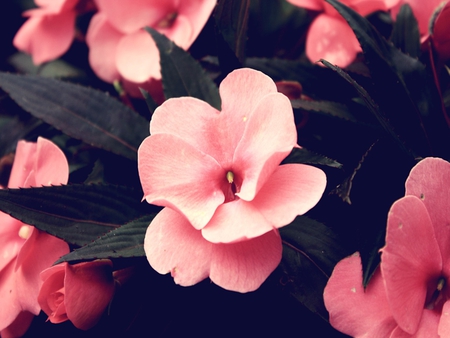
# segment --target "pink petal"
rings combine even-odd
[[[165,134],[156,134],[145,139],[138,150],[138,168],[145,199],[150,203],[162,206],[168,206],[179,210],[192,224],[197,229],[203,228],[212,217],[216,209],[224,200],[224,194],[221,187],[221,181],[225,182],[226,174],[217,162],[210,156],[196,149],[182,140],[174,136]]]
[[[413,195],[419,198],[425,206],[427,210],[434,228],[434,232],[439,245],[440,250],[444,259],[444,269],[447,275],[450,274],[450,259],[446,258],[450,256],[450,233],[445,225],[450,225],[450,210],[448,207],[450,204],[450,190],[441,188],[448,185],[450,178],[450,163],[439,158],[426,158],[418,163],[411,171],[409,176],[405,184],[406,188],[406,195]]]
[[[0,334],[2,338],[15,338],[23,336],[26,332],[31,324],[32,321],[34,317],[34,315],[28,312],[20,312],[16,318],[13,323],[12,323],[6,328],[0,331]]]
[[[262,235],[273,230],[274,226],[269,222],[264,217],[256,207],[250,202],[238,199],[231,202],[220,205],[217,209],[214,215],[208,224],[202,230],[202,234],[205,239],[213,243],[230,243],[248,240]]]
[[[0,297],[2,304],[0,307],[0,332],[6,328],[13,323],[16,318],[22,311],[21,305],[18,299],[18,291],[16,287],[16,283],[14,267],[14,260],[7,265],[0,271]],[[36,316],[39,311],[37,311]]]
[[[428,212],[422,202],[416,196],[405,196],[393,204],[389,213],[385,247],[381,249],[382,253],[381,269],[385,282],[387,295],[395,320],[402,329],[410,334],[414,334],[418,328],[426,300],[428,283],[440,277],[442,268],[442,259]]]
[[[213,282],[225,289],[240,292],[249,292],[258,289],[260,286],[275,269],[281,261],[282,247],[278,231],[274,230],[267,233],[261,236],[250,240],[232,244],[217,244],[213,246],[211,262],[211,266],[210,277]]]
[[[268,179],[256,196],[254,200],[251,202],[272,225],[278,228],[288,224],[292,222],[296,216],[304,214],[316,205],[322,196],[326,186],[326,178],[325,173],[321,170],[312,166],[300,164],[286,164],[276,168],[274,172]]]
[[[65,290],[65,297],[64,301],[68,317],[77,328],[84,330],[90,329],[98,322],[111,300],[114,293],[114,281],[112,275],[112,262],[107,260],[88,262],[71,265],[66,265]]]
[[[66,262],[51,267],[41,272],[40,276],[43,282],[38,295],[38,302],[42,309],[48,316],[48,320],[53,323],[57,324],[68,320],[64,304],[64,300],[59,304],[55,304],[55,297],[64,297],[64,293],[59,290],[64,290],[65,269],[67,264]]]
[[[421,321],[417,330],[413,335],[411,335],[404,331],[399,327],[395,329],[390,337],[391,338],[443,338],[448,336],[444,335],[438,334],[438,328],[440,316],[440,313],[435,311],[429,310],[424,309],[423,315],[422,316]]]
[[[178,46],[186,50],[190,47],[194,39],[192,37],[193,35],[191,23],[186,17],[182,15],[178,15],[177,17],[171,26],[166,28],[157,28],[158,31],[163,34],[171,40]]]
[[[430,0],[426,1],[420,0],[402,0],[391,12],[391,16],[395,19],[399,11],[402,4],[406,3],[410,5],[413,11],[413,13],[416,18],[418,22],[421,36],[428,35],[428,31],[429,21],[431,17],[434,10],[438,7],[442,0]]]
[[[396,324],[392,317],[387,300],[382,277],[379,269],[376,270],[365,291],[362,282],[362,267],[359,252],[342,260],[336,265],[324,291],[324,299],[325,305],[330,315],[330,324],[339,331],[354,337],[389,337]]]
[[[286,0],[289,2],[294,5],[302,8],[306,8],[306,9],[319,11],[323,10],[324,4],[324,0]]]
[[[111,83],[120,78],[120,77],[116,64],[116,49],[123,35],[112,26],[109,23],[105,15],[101,13],[97,13],[92,18],[89,25],[86,37],[86,42],[89,47],[89,62],[93,70],[99,78],[106,82]]]
[[[44,7],[47,9],[51,9],[55,11],[56,12],[67,11],[73,9],[77,4],[79,0],[35,0],[34,2],[40,7]]]
[[[56,15],[31,16],[19,30],[14,38],[13,43],[16,48],[32,55],[33,63],[37,65],[57,58],[66,52],[69,48],[72,42],[74,34],[75,18],[75,12],[71,11],[67,11]]]
[[[291,103],[287,97],[279,93],[273,93],[265,96],[253,110],[253,111],[244,122],[246,124],[243,136],[238,145],[235,152],[232,169],[239,177],[242,182],[240,189],[236,195],[245,200],[250,201],[254,198],[259,190],[284,158],[291,152],[297,141],[297,136]]]
[[[37,144],[33,142],[19,141],[17,145],[13,166],[12,167],[8,185],[9,188],[15,188],[24,187],[24,184],[28,179],[30,175],[34,168],[34,163],[36,159],[36,154]]]
[[[19,236],[19,231],[23,224],[19,220],[15,219],[8,215],[4,213],[0,212],[0,258],[0,272],[11,260],[15,259],[23,244],[25,240]]]
[[[136,31],[137,32],[123,36],[118,45],[116,51],[116,62],[117,68],[121,76],[130,81],[135,82],[145,82],[151,78],[160,79],[161,77],[159,59],[159,52],[154,41],[151,37],[150,34],[143,30]]]
[[[68,244],[62,240],[40,231],[36,229],[33,229],[31,236],[27,239],[18,256],[16,262],[16,269],[15,273],[17,293],[16,297],[21,305],[22,309],[33,313],[37,315],[40,311],[40,307],[38,303],[37,298],[42,281],[39,274],[45,269],[49,267],[59,258],[69,252]],[[46,251],[41,249],[46,247]]]
[[[36,157],[34,169],[36,186],[45,186],[67,184],[69,175],[69,166],[66,158],[64,154],[55,144],[48,140],[41,137],[39,137],[37,141]]]
[[[351,7],[361,15],[366,16],[377,11],[387,11],[399,3],[399,0],[369,0],[371,1],[363,0],[353,0],[349,2]]]
[[[144,247],[147,258],[150,264],[158,273],[163,274],[170,272],[176,283],[185,286],[193,285],[205,279],[209,275],[213,245],[205,240],[202,236],[200,231],[194,229],[183,215],[168,208],[164,208],[153,220],[149,226],[145,236]]]
[[[232,71],[221,83],[219,89],[222,102],[222,107],[220,121],[220,125],[216,126],[216,134],[215,138],[229,149],[227,153],[236,149],[243,136],[248,120],[253,113],[257,112],[255,109],[259,104],[261,100],[269,94],[278,92],[275,83],[267,76],[261,72],[246,68]],[[231,158],[225,163],[221,162],[224,167],[231,164],[232,160]],[[212,135],[208,138],[208,142],[213,140]]]
[[[446,301],[444,305],[441,314],[439,322],[438,330],[437,331],[440,337],[450,337],[450,319],[449,321],[450,313],[450,301]]]
[[[169,14],[177,12],[178,2],[177,0],[167,0],[163,1],[149,0],[130,0],[125,3],[119,0],[95,0],[100,12],[104,13],[112,25],[118,30],[125,34],[131,34],[146,26],[154,26],[161,20]]]
[[[340,67],[347,67],[355,58],[357,54],[362,50],[352,30],[344,19],[323,14],[320,14],[311,24],[308,33],[306,43],[306,53],[308,57],[312,62],[316,62],[321,59],[325,59],[331,63]]]

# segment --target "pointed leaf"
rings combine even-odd
[[[409,4],[405,3],[401,7],[396,19],[393,29],[392,33],[391,38],[392,43],[403,52],[415,58],[419,57],[420,53],[420,34],[417,20],[414,16],[411,8]]]
[[[219,29],[228,45],[235,54],[240,62],[243,62],[245,55],[245,46],[247,38],[247,29],[249,13],[250,0],[224,0],[219,2],[215,10],[214,18]]]
[[[153,113],[158,106],[158,105],[149,93],[145,89],[141,88],[139,88],[141,93],[143,96],[146,102],[148,108],[151,114],[153,114]]]
[[[327,157],[308,150],[304,148],[294,148],[290,154],[283,160],[282,164],[293,163],[298,163],[316,165],[320,165],[327,166],[335,168],[340,169],[342,168],[342,164],[334,160]]]
[[[152,28],[146,27],[145,29],[153,38],[160,52],[160,58],[162,79],[164,94],[166,99],[174,97],[191,96],[202,100],[208,103],[219,111],[221,107],[221,101],[218,89],[210,77],[206,73],[200,65],[190,54],[179,47],[172,41]]]
[[[0,87],[9,94],[14,101],[26,111],[70,136],[81,140],[87,143],[133,160],[137,158],[137,149],[144,138],[149,136],[148,121],[127,107],[105,93],[89,88],[54,79],[31,75],[20,75],[5,73],[0,73]]]
[[[141,203],[142,191],[122,186],[96,185],[69,185],[21,189],[0,189],[0,210],[23,222],[34,226],[70,243],[78,245],[84,245],[115,228],[152,211],[152,207],[146,203]]]
[[[303,216],[296,218],[292,224],[281,229],[280,232],[283,242],[283,258],[280,266],[285,275],[286,284],[285,288],[291,295],[308,308],[325,319],[329,317],[324,305],[322,296],[324,288],[333,269],[337,262],[349,254],[341,246],[338,237],[331,230],[321,223]]]
[[[293,100],[292,103],[293,108],[299,108],[308,111],[313,111],[318,112],[353,122],[357,122],[355,118],[351,113],[348,107],[338,102],[326,101],[317,101],[297,100]]]
[[[107,233],[93,242],[73,251],[59,259],[55,264],[66,262],[80,261],[98,259],[124,258],[137,257],[141,257],[145,256],[143,245],[146,231],[149,225],[155,216],[155,214],[151,214],[132,221],[121,226]]]

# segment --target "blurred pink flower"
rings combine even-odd
[[[441,7],[438,9],[438,13],[432,25],[432,35],[431,37],[433,45],[440,59],[445,62],[450,59],[450,37],[448,33],[450,29],[450,2],[443,2]]]
[[[89,47],[89,62],[95,73],[103,80],[107,82],[122,81],[128,92],[135,86],[135,94],[139,95],[138,86],[143,87],[151,91],[154,86],[161,86],[158,82],[161,78],[159,60],[159,53],[155,43],[149,34],[141,28],[147,26],[151,27],[164,34],[183,49],[188,49],[197,37],[208,19],[216,4],[216,0],[168,0],[164,1],[148,0],[133,0],[124,2],[116,0],[95,0],[99,11],[91,20],[87,34],[87,43]]]
[[[175,282],[182,285],[193,285],[209,276],[213,282],[227,289],[243,292],[256,290],[279,263],[281,258],[281,241],[277,229],[288,224],[298,215],[304,214],[319,201],[326,185],[326,176],[320,169],[302,164],[279,164],[296,145],[297,136],[291,104],[287,97],[277,92],[276,84],[266,75],[252,69],[239,69],[229,74],[220,85],[220,93],[222,100],[222,110],[218,111],[203,101],[190,97],[178,98],[167,100],[155,111],[150,124],[151,136],[144,140],[138,151],[138,168],[145,199],[150,203],[166,207],[155,218],[147,230],[144,246],[150,265],[160,273],[172,272]]]
[[[336,266],[324,292],[325,305],[330,313],[330,322],[336,329],[356,337],[450,337],[450,323],[448,316],[450,309],[450,290],[449,286],[450,268],[450,232],[448,226],[450,222],[450,191],[447,187],[450,179],[450,163],[438,158],[426,158],[417,164],[412,170],[406,182],[406,195],[392,205],[388,218],[386,245],[382,249],[381,263],[365,292],[362,286],[362,270],[359,256],[353,256],[343,260]]]
[[[110,260],[99,260],[97,261],[80,263],[73,265],[66,263],[59,264],[42,271],[40,275],[43,281],[38,297],[38,301],[44,312],[49,316],[48,320],[55,324],[70,320],[78,329],[87,330],[93,327],[99,320],[113,297],[115,286],[112,271],[112,264]]]
[[[26,11],[24,15],[30,17],[19,30],[16,34],[13,41],[14,46],[18,49],[32,55],[33,63],[37,65],[56,59],[65,53],[69,48],[73,40],[75,32],[75,20],[77,13],[81,7],[85,5],[86,0],[34,0],[39,8]]]
[[[0,270],[0,297],[2,304],[0,308],[0,330],[3,338],[11,334],[17,336],[23,334],[31,323],[32,317],[40,312],[40,307],[37,301],[37,296],[42,282],[39,276],[40,272],[48,267],[61,256],[69,252],[69,247],[65,242],[33,227],[22,223],[6,214],[0,213]],[[62,151],[50,141],[39,137],[37,143],[19,141],[9,181],[8,188],[30,187],[66,184],[68,179],[68,163]]]
[[[320,12],[310,25],[306,40],[306,54],[310,61],[316,62],[322,58],[340,67],[346,67],[354,60],[357,54],[362,51],[353,31],[344,19],[338,13],[334,8],[323,0],[286,0],[294,5],[311,10]],[[341,0],[340,2],[356,11],[364,17],[376,11],[387,11],[398,3],[401,0]]]

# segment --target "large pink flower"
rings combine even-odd
[[[448,317],[450,309],[450,231],[448,227],[450,223],[450,191],[447,187],[450,179],[450,163],[438,158],[426,158],[413,168],[406,182],[406,196],[397,201],[393,204],[389,213],[385,247],[381,249],[382,254],[380,267],[375,274],[366,291],[362,287],[362,271],[359,257],[346,258],[337,265],[329,281],[324,294],[325,303],[330,313],[330,323],[339,330],[357,337],[450,337],[450,321]]]
[[[153,28],[164,34],[182,48],[188,49],[194,41],[207,21],[216,3],[216,0],[167,0],[163,1],[149,0],[131,0],[126,2],[119,0],[95,0],[99,10],[92,19],[88,29],[87,38],[87,43],[89,47],[89,61],[93,70],[103,80],[110,83],[120,80],[124,82],[125,87],[135,85],[151,87],[154,81],[161,79],[159,60],[159,53],[155,43],[149,34],[141,28],[148,26]]]
[[[326,183],[325,175],[319,168],[298,164],[279,165],[296,144],[297,136],[290,101],[283,95],[277,92],[275,83],[262,73],[249,69],[240,69],[229,74],[220,85],[220,93],[222,100],[222,110],[218,111],[203,101],[189,97],[169,99],[155,111],[150,126],[151,136],[144,140],[138,151],[138,166],[145,199],[150,203],[166,207],[153,221],[147,231],[144,247],[150,264],[160,273],[172,272],[176,282],[182,285],[192,285],[209,276],[213,282],[225,288],[243,292],[255,290],[277,266],[281,258],[281,241],[277,229],[289,223],[298,215],[305,213],[317,203],[323,193]]]
[[[13,41],[14,46],[20,50],[32,55],[33,63],[37,65],[57,58],[64,54],[69,48],[73,40],[75,31],[75,20],[77,12],[77,5],[81,8],[80,2],[84,3],[87,0],[34,0],[39,8],[27,11],[23,14],[29,18],[16,34]]]
[[[40,307],[37,300],[37,296],[42,282],[39,276],[40,272],[48,267],[61,256],[69,252],[67,243],[48,234],[40,231],[31,226],[26,225],[4,213],[0,213],[0,297],[1,301],[0,314],[0,330],[3,336],[7,336],[9,332],[17,332],[16,329],[25,330],[31,322],[32,317],[40,312]],[[68,179],[68,163],[62,151],[51,142],[40,137],[36,143],[21,141],[18,144],[9,182],[8,187],[13,188],[65,184]]]
[[[54,323],[59,323],[69,320],[73,323],[75,327],[85,330],[89,329],[95,325],[101,317],[111,300],[114,293],[115,284],[112,272],[112,263],[108,260],[98,260],[100,261],[87,262],[71,265],[64,263],[53,266],[43,271],[41,275],[43,283],[38,296],[38,301],[43,311],[50,317],[47,319]]]
[[[359,43],[350,27],[334,8],[323,0],[286,0],[297,6],[320,12],[320,14],[314,19],[309,28],[306,40],[306,56],[313,62],[324,59],[340,67],[346,67],[354,60],[357,54],[361,49]],[[341,0],[341,2],[364,16],[379,10],[386,11],[396,5],[401,0]]]

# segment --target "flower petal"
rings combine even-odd
[[[0,271],[13,259],[15,259],[23,244],[25,240],[19,236],[19,232],[23,224],[23,223],[7,214],[0,212],[0,249],[1,247]]]
[[[33,142],[19,141],[17,145],[16,152],[13,165],[11,170],[11,174],[9,179],[8,188],[15,188],[24,187],[25,182],[28,180],[30,175],[34,168],[34,163],[36,158],[36,154],[37,144]],[[34,181],[30,183],[34,186]]]
[[[45,186],[67,184],[69,175],[69,166],[66,158],[63,152],[53,143],[45,138],[39,137],[37,141],[36,158],[34,165],[35,183],[36,186]]]
[[[0,272],[0,299],[2,300],[2,304],[7,304],[7,306],[0,306],[0,332],[6,328],[13,323],[16,318],[22,311],[20,303],[18,300],[18,292],[16,286],[16,281],[14,267],[15,264],[13,260],[3,268]]]
[[[68,320],[66,310],[61,313],[54,307],[58,305],[55,302],[55,295],[60,294],[56,291],[64,289],[65,266],[69,263],[65,262],[63,264],[59,264],[51,267],[41,272],[40,276],[43,282],[38,295],[38,302],[42,309],[48,316],[48,320],[53,323],[57,324]],[[60,303],[59,306],[64,306],[63,300],[61,305]]]
[[[93,327],[99,320],[113,297],[114,291],[114,282],[112,274],[112,263],[108,260],[98,260],[100,261],[87,262],[71,265],[66,265],[66,275],[64,284],[65,290],[65,294],[64,303],[66,308],[67,316],[74,326],[83,330],[87,330]]]
[[[18,314],[16,318],[9,326],[2,330],[0,330],[0,336],[3,338],[11,338],[22,337],[26,332],[31,324],[32,321],[35,316],[29,312],[23,311]]]
[[[164,208],[153,220],[149,226],[145,235],[144,246],[147,258],[150,264],[158,273],[163,274],[170,272],[176,283],[185,286],[193,285],[203,280],[208,277],[210,269],[211,255],[213,245],[203,238],[200,231],[194,229],[185,217],[181,214],[169,208]]]
[[[197,229],[203,228],[212,217],[216,209],[224,200],[224,194],[221,188],[222,181],[226,181],[226,173],[214,159],[191,146],[175,136],[163,134],[156,134],[145,139],[138,150],[138,168],[145,199],[150,203],[162,206],[169,206],[181,212],[192,224]]]
[[[447,301],[443,306],[439,322],[438,330],[437,331],[440,337],[450,337],[450,323],[449,319],[450,313],[450,301]]]
[[[289,2],[294,5],[302,8],[306,8],[306,9],[319,11],[323,10],[324,5],[324,1],[322,0],[286,0]]]
[[[236,195],[247,201],[251,201],[282,160],[291,152],[297,141],[297,135],[291,103],[287,97],[279,93],[273,93],[265,96],[258,104],[245,122],[246,126],[242,138],[237,146],[233,161],[233,171],[241,177],[242,185]]]
[[[389,213],[385,247],[381,249],[382,253],[381,269],[385,282],[387,295],[395,320],[402,329],[408,333],[414,334],[418,328],[426,300],[428,284],[434,279],[439,278],[442,267],[442,258],[429,215],[423,203],[416,196],[405,196],[393,204]]]
[[[438,334],[438,328],[440,316],[440,313],[430,310],[424,309],[420,323],[418,328],[416,332],[412,335],[411,335],[404,331],[399,327],[394,330],[389,338],[420,338],[424,337],[429,338],[440,338],[447,337],[444,333],[444,335]]]
[[[393,329],[397,326],[391,314],[385,291],[381,274],[379,269],[376,270],[366,289],[364,289],[362,281],[362,266],[359,252],[342,260],[336,265],[324,291],[324,299],[325,305],[330,315],[330,324],[338,330],[353,337],[389,337]]]
[[[280,237],[277,230],[273,230],[259,237],[246,241],[230,244],[217,244],[213,246],[211,262],[211,266],[210,277],[213,282],[225,289],[240,292],[249,292],[258,289],[260,286],[275,269],[281,261],[282,246]]]
[[[155,43],[150,34],[143,30],[136,31],[137,32],[123,36],[117,46],[116,53],[116,63],[119,74],[129,81],[136,82],[144,82],[150,79],[150,78],[161,79],[159,56],[159,52]]]
[[[412,195],[418,197],[422,202],[425,205],[434,228],[434,232],[439,245],[440,250],[444,259],[444,271],[448,274],[450,274],[450,245],[450,232],[447,230],[450,225],[450,194],[450,189],[443,189],[442,187],[447,186],[450,179],[450,163],[440,158],[426,158],[418,163],[411,171],[409,176],[405,183],[406,189],[405,195]]]
[[[89,25],[86,37],[86,42],[89,47],[89,63],[93,70],[99,78],[106,82],[111,83],[120,78],[120,77],[116,64],[116,50],[121,38],[122,38],[123,34],[116,30],[107,20],[106,16],[102,13],[97,13],[92,18]]]
[[[306,43],[306,54],[312,62],[316,62],[321,59],[324,59],[335,65],[343,68],[349,65],[355,58],[357,54],[362,50],[353,32],[344,19],[324,14],[320,14],[311,24],[308,33]]]
[[[37,65],[57,58],[66,52],[69,48],[72,42],[74,36],[75,18],[75,11],[68,11],[57,14],[39,15],[30,17],[19,30],[14,38],[13,43],[16,48],[32,55],[33,63]]]

